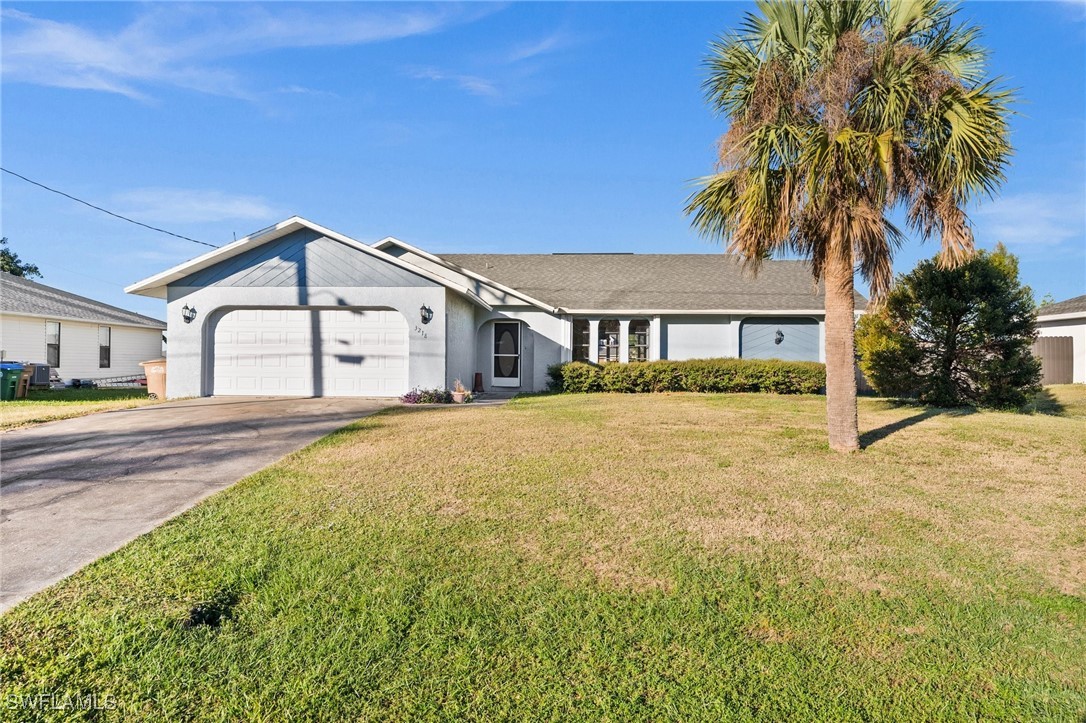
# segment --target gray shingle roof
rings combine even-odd
[[[96,301],[6,273],[0,272],[0,312],[79,320],[90,322],[137,326],[159,329],[166,329],[166,324],[159,320]]]
[[[1086,295],[1082,295],[1067,300],[1042,307],[1038,309],[1038,316],[1043,316],[1081,312],[1086,315]]]
[[[810,310],[824,308],[824,285],[815,286],[808,263],[800,261],[765,261],[756,277],[744,270],[738,256],[723,254],[443,254],[441,258],[556,307],[572,310]],[[866,307],[866,298],[856,293],[857,310]]]

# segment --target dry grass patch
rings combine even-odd
[[[1062,592],[1081,596],[1086,589],[1082,492],[1086,471],[1072,462],[1086,441],[1086,429],[1076,417],[933,411],[862,399],[862,424],[871,444],[863,454],[846,458],[829,452],[823,439],[823,400],[819,397],[782,398],[762,395],[677,395],[559,397],[524,400],[497,412],[481,408],[392,413],[373,420],[374,433],[306,465],[306,477],[333,481],[339,495],[461,518],[499,524],[508,544],[535,562],[559,563],[572,580],[586,571],[615,584],[666,589],[672,584],[643,560],[648,541],[686,538],[712,553],[800,555],[815,573],[889,595],[930,580],[977,589],[990,583],[975,570],[996,564],[1039,575]],[[413,476],[405,487],[401,471],[428,446],[445,452],[426,455],[425,475]]]

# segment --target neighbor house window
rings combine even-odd
[[[629,324],[628,342],[629,356],[629,362],[641,362],[648,361],[649,357],[649,321],[645,320],[632,320]]]
[[[60,366],[60,322],[52,321],[45,321],[46,353],[46,362],[48,366],[56,368]]]
[[[591,334],[590,322],[586,319],[574,319],[573,324],[572,357],[574,361],[588,362],[590,360]]]
[[[620,324],[618,320],[601,320],[599,323],[598,342],[599,352],[598,361],[602,363],[619,361],[619,353],[620,345],[619,341],[620,331]]]
[[[99,368],[109,368],[111,360],[111,328],[108,326],[98,326],[99,344]]]

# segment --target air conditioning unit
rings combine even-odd
[[[42,364],[34,364],[33,373],[30,380],[30,386],[43,386],[48,387],[50,384],[50,373],[51,369],[48,365]]]

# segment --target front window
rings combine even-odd
[[[632,320],[629,324],[628,342],[629,356],[629,362],[644,362],[649,360],[649,322],[646,320]]]
[[[618,320],[601,320],[599,324],[598,340],[599,352],[598,360],[600,363],[615,362],[619,361],[619,353],[620,345],[619,341],[620,331],[620,324]]]
[[[52,321],[45,321],[46,351],[46,362],[48,366],[55,368],[60,367],[60,322]]]
[[[98,326],[99,344],[99,368],[109,368],[111,363],[111,328],[108,326]]]
[[[590,361],[591,335],[591,331],[590,322],[586,319],[575,319],[573,322],[572,356],[574,361],[586,362]]]

